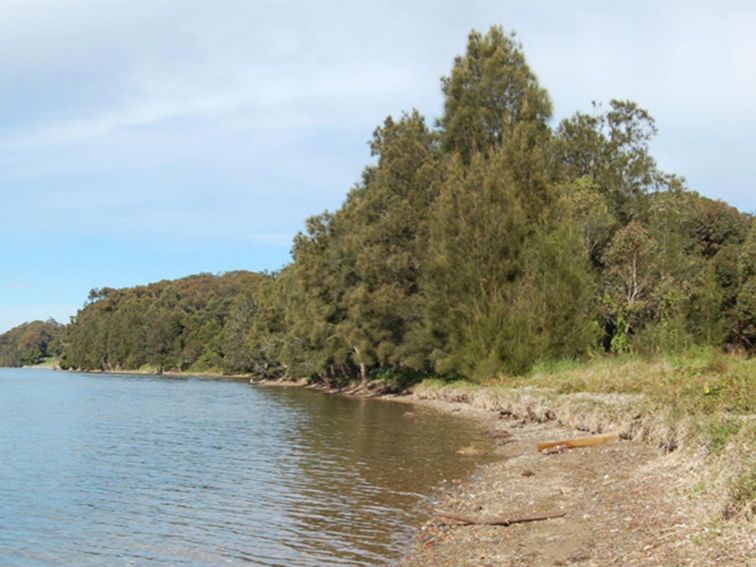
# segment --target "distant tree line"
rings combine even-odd
[[[62,345],[61,341],[64,327],[52,319],[45,321],[34,321],[22,324],[0,335],[0,367],[15,367],[39,364],[47,359],[61,354]]]
[[[478,379],[503,373],[525,373],[540,359],[579,358],[599,351],[652,353],[678,351],[697,344],[753,352],[756,347],[756,225],[751,216],[687,190],[683,179],[660,171],[648,148],[656,130],[653,117],[630,101],[614,100],[551,125],[551,101],[526,61],[520,43],[496,26],[486,34],[470,33],[465,55],[455,58],[450,74],[442,80],[444,114],[430,126],[416,110],[387,120],[375,130],[370,146],[375,163],[367,167],[339,210],[310,217],[293,244],[291,263],[274,275],[235,273],[218,276],[197,276],[130,289],[95,291],[67,328],[63,356],[65,366],[86,369],[136,368],[144,364],[180,370],[217,369],[271,376],[306,377],[336,383],[379,376],[399,380],[432,373]]]
[[[150,366],[158,372],[165,370],[211,370],[233,372],[260,372],[245,341],[248,327],[257,310],[257,301],[260,285],[271,276],[241,271],[218,276],[203,274],[126,289],[107,288],[91,290],[87,303],[72,320],[66,332],[61,365],[65,368],[112,371]]]

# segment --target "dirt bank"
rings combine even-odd
[[[484,420],[490,435],[497,440],[500,461],[481,467],[473,477],[452,487],[437,500],[435,517],[421,529],[414,550],[401,562],[401,566],[474,566],[598,565],[701,565],[753,565],[756,560],[756,539],[748,521],[725,524],[715,521],[717,500],[696,490],[696,484],[701,476],[695,456],[682,451],[668,452],[645,441],[628,439],[597,447],[570,450],[553,454],[539,454],[534,446],[542,440],[585,436],[588,428],[562,425],[552,411],[549,419],[540,419],[537,411],[526,412],[498,411],[478,399],[420,392],[400,399],[434,407],[441,410]],[[564,513],[562,518],[506,526],[454,525],[439,515],[446,512],[483,519]],[[587,414],[581,419],[596,425],[593,429],[605,430],[611,423]]]

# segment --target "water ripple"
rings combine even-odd
[[[475,463],[454,453],[468,444],[479,432],[466,423],[417,409],[408,417],[402,405],[335,398],[301,390],[257,389],[239,382],[71,374],[42,371],[0,369],[0,562],[5,565],[140,565],[153,563],[179,565],[376,565],[398,558],[425,511],[429,493],[443,479],[466,474]]]

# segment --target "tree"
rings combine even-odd
[[[345,317],[339,328],[347,341],[355,344],[355,358],[364,359],[383,367],[427,369],[422,343],[413,340],[422,324],[422,309],[419,279],[429,233],[429,210],[436,197],[439,169],[436,156],[436,137],[428,130],[422,117],[415,111],[395,121],[389,117],[375,133],[370,149],[378,157],[378,164],[365,175],[364,186],[344,211],[346,227],[343,245],[351,251],[347,254],[356,262],[352,281],[347,282]]]
[[[254,294],[259,284],[266,276],[247,272],[232,272],[219,276],[203,274],[131,288],[93,290],[84,306],[73,319],[66,332],[64,365],[71,368],[108,370],[119,369],[136,369],[147,363],[164,370],[222,370],[228,367],[224,364],[223,335],[229,312],[236,296]]]
[[[647,193],[663,189],[680,187],[681,180],[661,172],[650,154],[648,144],[657,132],[655,122],[649,113],[631,101],[611,100],[608,111],[601,113],[601,107],[594,102],[594,114],[578,113],[560,123],[556,133],[555,153],[564,170],[563,174],[567,179],[589,178],[596,189],[607,198],[612,205],[612,211],[623,224],[643,214],[647,206],[644,198]]]
[[[386,119],[375,131],[369,146],[374,159],[337,210],[310,217],[293,242],[291,263],[275,275],[234,272],[218,276],[203,274],[126,289],[95,288],[65,333],[64,364],[78,368],[125,368],[150,363],[161,369],[209,369],[318,380],[339,386],[357,378],[365,386],[370,375],[456,374],[476,378],[528,371],[538,359],[579,357],[593,349],[603,324],[606,351],[675,351],[693,344],[756,348],[756,236],[752,217],[687,190],[682,179],[660,171],[648,147],[657,130],[652,115],[631,101],[614,100],[590,113],[577,113],[551,130],[551,101],[531,70],[516,38],[495,27],[484,34],[470,32],[465,52],[441,81],[445,107],[434,131],[417,111]],[[0,352],[34,359],[39,335],[29,331],[20,341],[0,337]]]
[[[456,58],[450,75],[442,79],[442,90],[445,97],[443,115],[438,123],[442,130],[441,147],[445,153],[458,153],[464,163],[469,163],[475,153],[480,152],[486,154],[505,143],[518,124],[529,122],[545,125],[551,115],[551,104],[548,96],[527,64],[521,46],[513,36],[507,36],[500,27],[493,26],[485,36],[474,30],[469,34],[465,56]]]
[[[594,266],[599,266],[601,262],[601,256],[617,227],[618,222],[606,198],[598,190],[596,183],[589,177],[580,177],[563,183],[559,189],[560,199],[558,206],[564,216],[563,220],[580,231],[583,242],[583,249],[586,256],[592,260]]]
[[[618,231],[613,238],[604,256],[605,269],[604,274],[604,317],[610,329],[611,340],[610,347],[613,352],[622,352],[630,349],[629,338],[642,324],[648,305],[648,300],[656,278],[653,262],[657,242],[650,238],[646,229],[637,221],[633,221]]]
[[[738,343],[742,346],[752,351],[756,348],[756,223],[751,217],[750,222],[750,229],[741,250],[739,261],[739,268],[740,288],[736,298],[735,313],[736,321],[734,334]]]
[[[477,154],[468,167],[458,157],[452,157],[448,163],[445,179],[434,207],[431,228],[431,242],[423,286],[426,291],[430,339],[434,347],[433,359],[439,372],[455,372],[465,375],[478,374],[479,363],[492,357],[500,363],[502,358],[499,342],[503,341],[512,288],[511,283],[520,277],[522,268],[521,258],[528,231],[526,210],[500,151],[488,160]]]
[[[46,321],[31,321],[15,327],[0,335],[0,366],[8,366],[13,367],[38,364],[47,358],[60,354],[62,332],[64,327],[51,318]]]

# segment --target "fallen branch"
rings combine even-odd
[[[600,445],[618,440],[620,435],[614,434],[605,434],[588,437],[575,438],[571,439],[555,441],[543,442],[537,444],[537,450],[540,452],[548,449],[557,447],[572,448],[584,447]]]
[[[501,526],[508,526],[519,523],[524,523],[547,520],[550,519],[563,517],[567,514],[565,512],[559,513],[508,518],[475,518],[468,516],[446,512],[438,512],[437,514],[441,519],[451,520],[457,524],[462,525],[478,525]],[[443,524],[448,524],[451,522],[446,522],[442,521]]]

